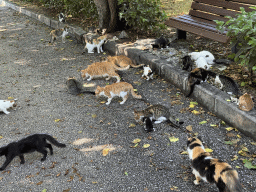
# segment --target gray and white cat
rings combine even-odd
[[[135,108],[134,111],[135,120],[138,122],[142,121],[144,117],[149,117],[152,122],[153,120],[155,124],[160,124],[158,123],[166,122],[171,123],[171,126],[178,128],[180,127],[174,122],[176,121],[174,117],[172,116],[171,115],[168,108],[164,106],[157,104],[155,105],[153,105],[143,110],[139,111],[138,112]]]

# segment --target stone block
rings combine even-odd
[[[50,27],[51,26],[51,22],[50,18],[49,18],[45,16],[44,15],[44,19],[43,23],[44,23],[48,26]]]

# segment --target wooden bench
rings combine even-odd
[[[216,28],[216,23],[212,20],[216,20],[227,21],[228,19],[224,17],[227,16],[236,17],[237,14],[240,13],[240,7],[244,7],[246,12],[254,10],[248,7],[256,6],[256,0],[193,0],[189,14],[176,17],[172,17],[168,19],[165,23],[167,25],[174,28],[177,28],[177,39],[186,39],[186,32],[190,32],[204,37],[220,42],[225,43],[230,39],[226,36],[226,30],[224,33],[220,33]]]

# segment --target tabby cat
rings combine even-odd
[[[87,93],[94,94],[96,93],[88,90],[84,90],[82,84],[79,82],[74,78],[68,78],[68,81],[67,79],[66,83],[68,90],[68,92],[73,95],[77,95],[83,93]]]
[[[211,71],[208,71],[202,68],[195,68],[195,69],[191,71],[188,77],[189,87],[190,85],[190,91],[188,95],[186,96],[188,97],[191,95],[194,89],[195,84],[200,84],[200,80],[204,81],[213,79],[213,84],[219,87],[219,89],[224,91],[231,95],[233,95],[236,97],[240,95],[240,92],[238,84],[232,79],[229,77],[223,75],[219,75]],[[194,82],[192,82],[194,77],[195,78],[198,79]]]
[[[130,66],[134,68],[138,68],[145,65],[146,64],[142,64],[138,65],[133,64],[132,60],[128,57],[124,55],[120,55],[118,56],[109,56],[107,59],[107,61],[112,62],[119,66],[120,67],[124,68],[127,67],[129,68]]]
[[[170,115],[169,109],[164,106],[157,104],[155,105],[153,105],[143,110],[139,111],[138,112],[135,108],[134,111],[135,120],[138,122],[142,121],[144,117],[148,117],[156,124],[162,123],[162,122],[166,121],[171,124],[171,126],[178,128],[179,128],[179,126],[175,124],[175,119],[174,117]]]
[[[62,148],[66,147],[66,145],[58,142],[58,141],[51,136],[46,134],[35,134],[27,137],[19,141],[10,143],[6,146],[0,148],[0,156],[1,156],[5,155],[6,159],[6,160],[0,169],[0,171],[4,170],[13,159],[17,156],[19,156],[22,164],[26,163],[25,162],[23,153],[30,153],[36,151],[43,154],[44,155],[41,161],[45,161],[47,156],[47,152],[46,148],[49,148],[51,156],[53,154],[53,150],[52,145],[46,142],[47,139],[50,142],[54,145]]]
[[[232,169],[232,167],[227,163],[212,157],[210,153],[206,152],[203,145],[201,140],[195,137],[189,137],[187,141],[187,149],[189,156],[190,159],[192,163],[193,174],[195,175],[196,179],[194,182],[195,185],[199,185],[200,180],[202,179],[207,182],[211,183],[215,183],[218,188],[220,192],[242,192],[242,187],[239,181],[238,174],[236,170]]]
[[[15,100],[0,100],[0,112],[5,112],[3,113],[8,114],[11,113],[7,111],[8,108],[12,108],[15,104]]]
[[[85,49],[89,50],[88,51],[88,53],[94,53],[94,48],[97,48],[97,52],[99,53],[104,51],[103,50],[102,46],[106,40],[107,38],[107,36],[105,35],[95,38],[94,37],[91,41],[89,40],[87,39],[89,38],[85,38],[85,42],[86,44],[84,48]]]
[[[192,69],[194,63],[191,58],[191,57],[187,55],[183,57],[182,60],[182,70],[188,70],[189,72],[193,70]]]
[[[127,99],[128,99],[129,93],[135,98],[140,99],[143,97],[141,95],[137,95],[134,91],[134,89],[132,85],[126,82],[119,82],[103,87],[98,86],[96,89],[95,94],[98,98],[100,96],[104,96],[108,97],[108,102],[105,104],[108,105],[112,102],[111,101],[115,96],[122,97],[123,101],[119,103],[122,104],[124,104]]]
[[[250,95],[246,93],[245,94],[239,97],[239,101],[238,106],[239,104],[239,109],[243,110],[244,111],[251,111],[254,107],[254,103],[252,99],[251,95]]]
[[[66,25],[64,28],[56,29],[57,30],[52,30],[50,33],[51,37],[49,43],[54,43],[52,42],[58,38],[56,37],[60,37],[61,35],[62,39],[62,43],[65,43],[65,39],[68,33],[68,28]]]
[[[128,65],[126,68],[122,68],[118,67],[114,64],[110,62],[95,62],[87,67],[86,69],[82,70],[81,71],[81,75],[84,80],[85,78],[90,77],[86,80],[88,81],[90,81],[94,78],[101,77],[107,77],[106,80],[108,80],[112,77],[116,78],[118,83],[119,81],[120,83],[120,77],[116,72],[116,70],[126,70],[130,67]]]

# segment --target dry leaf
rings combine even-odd
[[[135,139],[134,139],[132,143],[138,143],[142,140],[138,138],[137,138]]]
[[[144,143],[143,148],[147,148],[151,145],[149,144],[145,144]]]
[[[205,151],[210,153],[214,151],[213,150],[209,148],[206,148]]]
[[[187,131],[192,132],[192,125],[188,125],[186,128]]]
[[[105,148],[104,150],[103,148],[102,155],[104,156],[108,155],[108,154],[110,150],[109,148]]]
[[[132,123],[129,125],[129,129],[131,127],[135,127],[136,125]]]
[[[174,136],[170,137],[169,138],[170,142],[175,142],[179,141],[179,138],[175,138]]]
[[[42,181],[41,181],[36,184],[36,185],[40,185],[44,182]]]

